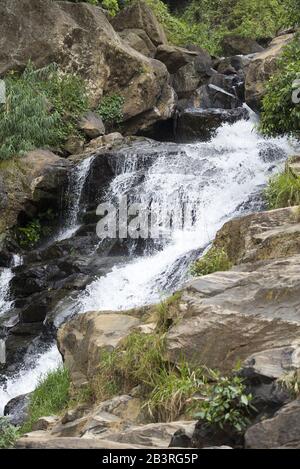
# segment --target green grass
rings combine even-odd
[[[0,417],[0,449],[6,449],[13,448],[15,444],[16,441],[20,435],[19,430],[19,428],[14,426],[9,423],[9,419],[5,417]]]
[[[210,274],[219,271],[225,271],[230,270],[233,265],[229,259],[227,253],[222,249],[212,247],[204,256],[195,262],[192,266],[191,271],[192,275],[197,276],[202,276]]]
[[[275,209],[287,207],[300,205],[300,177],[298,177],[288,170],[285,171],[274,176],[270,179],[267,187],[265,190],[265,196],[267,203],[267,205],[270,210]]]
[[[46,376],[41,379],[37,387],[31,395],[29,406],[29,415],[28,419],[22,427],[21,430],[22,433],[30,432],[34,424],[40,417],[60,414],[63,410],[67,408],[70,398],[70,375],[68,369],[61,367],[56,370],[49,372]]]

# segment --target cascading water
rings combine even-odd
[[[173,146],[171,152],[165,151],[162,144],[162,151],[151,160],[143,161],[142,146],[140,155],[133,150],[127,153],[117,166],[117,173],[109,188],[107,195],[108,200],[115,202],[122,196],[126,194],[131,202],[138,201],[148,206],[156,202],[171,210],[176,202],[192,204],[195,208],[195,216],[192,223],[181,230],[175,230],[153,249],[151,254],[129,260],[126,264],[116,267],[106,276],[98,278],[88,286],[84,294],[72,300],[72,314],[92,310],[120,310],[159,301],[163,296],[180,287],[188,275],[188,265],[213,239],[217,230],[228,220],[246,210],[240,207],[261,191],[271,173],[277,165],[282,163],[290,152],[290,147],[285,139],[264,140],[255,130],[253,120],[237,122],[233,125],[222,125],[212,142]],[[61,361],[58,350],[54,347],[37,359],[36,366],[22,371],[19,375],[11,379],[0,393],[0,411],[10,398],[33,390],[41,373],[53,368]],[[82,188],[86,179],[91,161],[85,160],[79,167],[76,188],[77,202],[72,205],[74,214],[70,215],[68,228],[76,226]]]
[[[70,238],[77,230],[80,227],[78,219],[79,215],[81,198],[83,189],[88,176],[91,165],[95,155],[91,155],[91,156],[82,160],[74,169],[72,173],[68,193],[69,197],[68,206],[66,214],[66,218],[64,222],[64,228],[60,230],[58,234],[55,239],[55,241],[59,241]]]

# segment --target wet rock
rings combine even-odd
[[[242,105],[241,101],[237,97],[236,95],[231,92],[226,91],[218,86],[212,83],[202,86],[198,91],[200,106],[203,109],[235,109],[241,107]]]
[[[191,448],[192,446],[192,439],[195,429],[196,423],[192,423],[189,427],[181,428],[175,432],[173,436],[172,437],[169,447],[172,448],[172,447],[179,448]]]
[[[221,44],[224,54],[228,56],[239,55],[244,55],[256,53],[261,52],[265,49],[261,46],[253,39],[240,36],[236,35],[227,35],[222,39]]]
[[[202,85],[206,83],[211,76],[215,73],[211,68],[212,64],[212,60],[209,54],[204,50],[201,51],[193,61],[182,67],[175,73],[171,76],[171,83],[179,99],[184,99],[189,98],[194,91]]]
[[[9,417],[9,420],[12,425],[21,426],[27,420],[28,416],[28,407],[30,402],[30,398],[31,394],[27,394],[21,395],[10,400],[6,405],[4,409],[4,416]]]
[[[241,448],[243,445],[243,436],[237,433],[232,427],[226,426],[222,429],[216,425],[209,425],[200,421],[198,421],[195,427],[195,430],[192,436],[191,447],[194,448],[206,448],[211,446],[215,446],[220,447],[224,445],[228,447]]]
[[[176,137],[179,142],[191,142],[199,140],[206,141],[211,139],[215,134],[215,132],[220,125],[225,122],[232,123],[244,118],[248,118],[248,113],[243,107],[230,110],[211,109],[205,110],[187,110],[183,112],[177,120]]]
[[[247,449],[300,449],[300,431],[299,426],[300,418],[300,400],[295,400],[282,408],[275,414],[273,418],[264,420],[249,428],[245,435],[245,445]]]

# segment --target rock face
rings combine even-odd
[[[151,122],[170,117],[174,108],[163,105],[165,97],[170,95],[168,82],[169,76],[164,65],[139,54],[120,38],[107,19],[102,9],[85,3],[55,2],[48,0],[2,0],[0,7],[0,14],[2,21],[0,40],[0,77],[11,70],[24,69],[30,59],[36,66],[42,66],[56,61],[64,71],[74,71],[80,74],[86,81],[93,103],[98,104],[103,94],[117,93],[123,96],[125,101],[124,112],[124,119],[127,120],[141,115],[144,126],[148,115]],[[156,45],[165,42],[163,31],[158,26],[156,18],[146,6],[134,5],[135,22],[134,27],[144,29]],[[16,36],[20,47],[16,50],[15,45]],[[125,25],[125,21],[115,19]],[[141,17],[141,21],[135,19]],[[158,110],[154,114],[153,109]]]
[[[285,46],[294,38],[294,34],[286,34],[275,38],[267,49],[255,56],[253,60],[252,59],[246,73],[246,81],[245,85],[246,91],[246,102],[253,110],[258,111],[261,109],[261,103],[265,93],[265,85],[269,78],[276,72],[277,66],[277,60],[282,53]]]
[[[300,228],[299,207],[293,207],[258,213],[235,219],[225,224],[217,234],[214,244],[216,248],[224,249],[233,264],[241,264],[272,259],[285,258],[285,257],[300,253]]]
[[[158,60],[164,63],[171,74],[173,74],[179,69],[185,65],[193,61],[198,55],[198,53],[179,47],[167,45],[160,45],[157,49],[155,57]]]
[[[221,43],[222,48],[225,55],[227,56],[242,55],[246,55],[261,52],[265,49],[261,46],[253,39],[240,36],[236,35],[229,35],[224,37]]]
[[[114,313],[108,314],[90,313],[88,314],[79,316],[72,321],[67,323],[59,330],[58,339],[58,346],[66,365],[70,371],[72,376],[72,380],[75,385],[80,385],[95,373],[100,360],[101,350],[112,350],[123,339],[127,336],[130,330],[140,323],[136,318],[127,315]]]
[[[264,420],[249,428],[245,435],[245,440],[246,448],[265,449],[300,449],[300,431],[299,427],[300,407],[300,400],[295,400],[285,406],[276,413],[272,419]]]

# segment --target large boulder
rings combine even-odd
[[[222,39],[221,44],[223,51],[226,56],[242,55],[246,55],[261,52],[265,49],[261,46],[254,40],[250,38],[237,35],[227,35]]]
[[[260,111],[262,100],[265,94],[265,87],[266,83],[277,70],[277,62],[287,44],[294,38],[294,34],[287,34],[275,38],[271,43],[269,47],[262,52],[254,56],[246,70],[246,80],[245,84],[246,90],[246,102],[254,111]]]
[[[2,21],[0,37],[0,76],[16,69],[24,69],[30,59],[36,66],[43,66],[55,61],[63,70],[80,74],[86,81],[92,104],[97,106],[103,94],[114,93],[122,95],[125,103],[123,109],[124,121],[141,115],[144,125],[149,112],[149,119],[154,121],[170,117],[173,107],[160,107],[167,93],[169,76],[165,66],[142,55],[123,42],[109,22],[102,9],[85,3],[55,2],[48,0],[3,0],[0,5],[0,14]],[[154,22],[156,20],[152,12],[147,7],[146,11],[151,13]],[[140,126],[137,118],[134,131]],[[138,28],[140,22],[136,21],[134,27]],[[16,38],[19,45],[16,50],[15,46]],[[152,109],[159,110],[154,114]]]
[[[185,65],[191,62],[198,56],[197,52],[192,51],[180,47],[172,46],[166,44],[158,46],[155,57],[158,60],[164,63],[171,74],[173,74],[179,69]]]
[[[180,362],[182,356],[190,362],[199,365],[205,364],[209,367],[219,369],[225,372],[233,369],[237,363],[246,359],[253,354],[268,350],[264,355],[264,360],[269,360],[269,369],[281,369],[282,373],[295,369],[295,360],[286,361],[285,367],[273,362],[282,360],[282,355],[276,352],[278,348],[289,347],[295,357],[300,354],[300,312],[298,300],[300,287],[300,254],[283,259],[247,265],[242,269],[236,269],[226,272],[220,272],[195,279],[190,282],[183,293],[181,310],[185,312],[181,321],[177,321],[167,334],[167,358],[173,362]]]
[[[230,260],[234,264],[242,264],[251,262],[282,258],[300,253],[300,230],[299,207],[292,207],[252,214],[247,216],[234,219],[226,223],[217,234],[216,238],[214,242],[214,247],[225,250]]]
[[[141,29],[145,31],[152,42],[155,46],[159,46],[161,44],[167,44],[167,39],[165,33],[162,27],[159,23],[152,10],[146,3],[141,1],[137,1],[128,7],[121,10],[119,14],[111,20],[113,26],[116,31],[122,31],[125,29]]]
[[[120,37],[131,47],[142,54],[150,58],[154,58],[156,52],[156,48],[147,34],[143,29],[125,29],[119,32]]]
[[[79,385],[85,382],[94,375],[99,365],[101,352],[103,350],[112,350],[128,335],[131,330],[139,324],[139,320],[128,315],[113,313],[109,314],[99,313],[87,313],[89,314],[80,315],[73,320],[67,323],[59,330],[58,337],[58,346],[66,365],[71,372],[72,380],[75,385]]]
[[[248,449],[300,449],[300,400],[295,400],[285,406],[276,413],[273,418],[264,420],[249,428],[245,435],[245,444]]]

